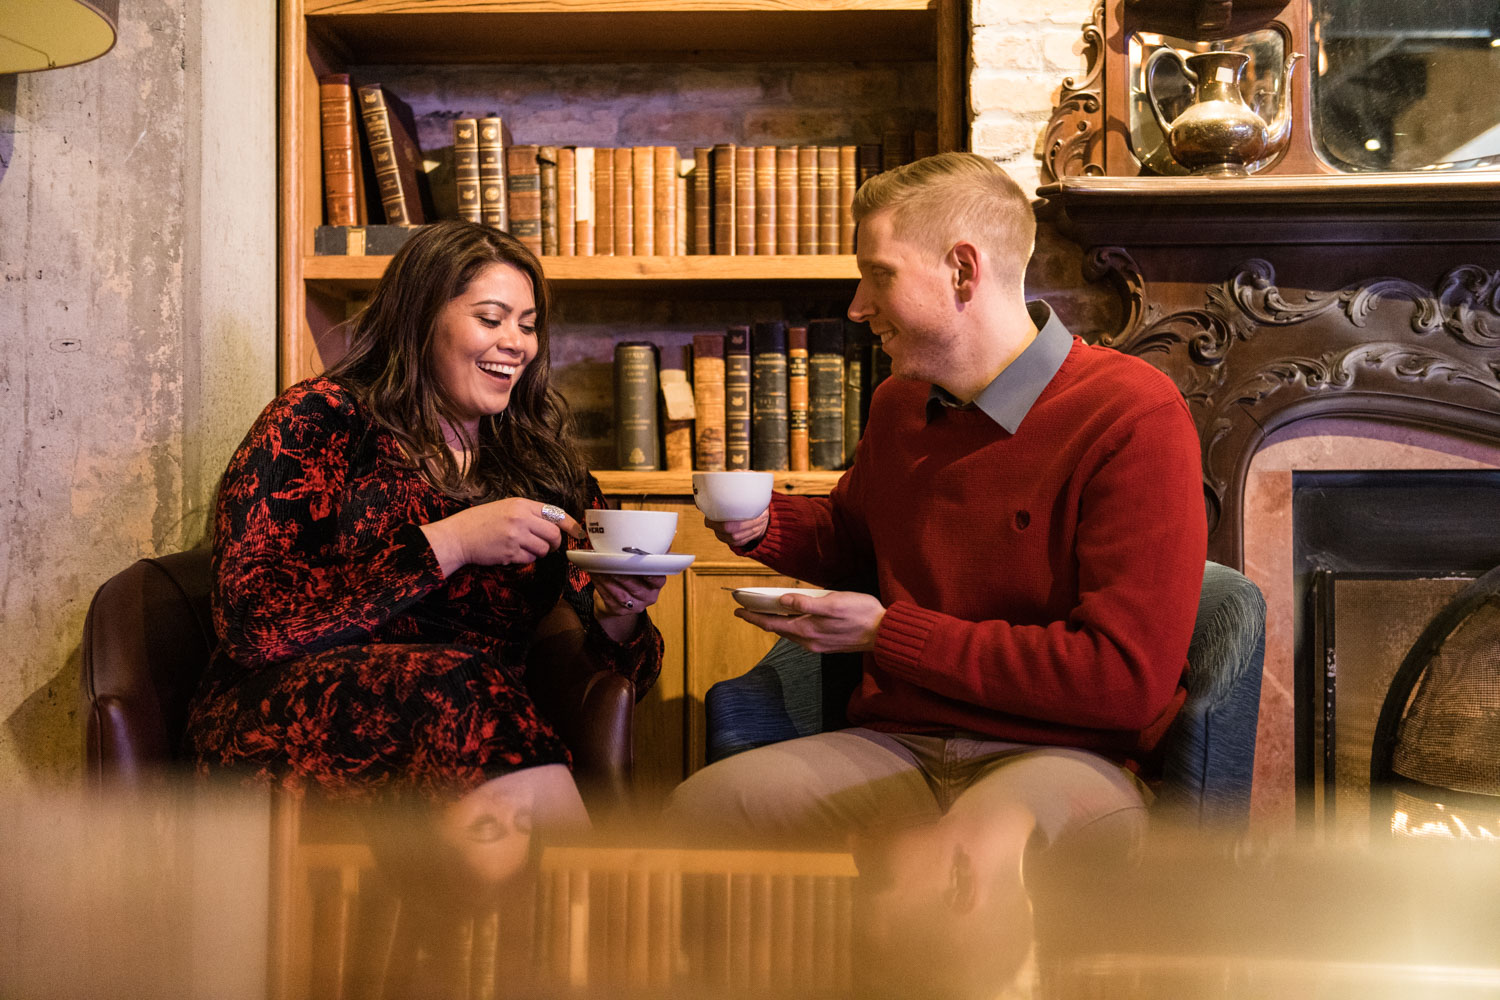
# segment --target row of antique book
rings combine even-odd
[[[503,117],[454,118],[452,171],[458,216],[504,228],[542,255],[788,255],[853,253],[854,225],[850,207],[857,186],[874,174],[936,150],[936,133],[890,131],[879,144],[752,146],[729,143],[693,146],[690,158],[675,146],[602,147],[514,143]],[[330,227],[364,226],[384,220],[387,225],[414,226],[437,217],[410,107],[377,82],[354,87],[347,74],[319,77],[325,216]]]
[[[888,359],[864,325],[840,319],[815,319],[805,322],[770,321],[730,326],[725,334],[696,334],[692,343],[691,382],[686,368],[663,367],[658,344],[630,340],[616,345],[613,365],[616,467],[628,471],[749,469],[775,471],[836,470],[849,464],[867,416],[871,392],[889,373]]]

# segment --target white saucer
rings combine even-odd
[[[611,553],[576,549],[567,551],[567,558],[586,571],[617,575],[671,575],[681,572],[694,561],[696,555],[670,553],[655,555],[640,555],[624,553]]]
[[[801,613],[779,604],[779,598],[786,594],[795,594],[813,598],[822,598],[832,591],[812,588],[791,588],[753,587],[733,589],[732,595],[737,602],[747,609],[759,613],[784,616],[793,616]]]

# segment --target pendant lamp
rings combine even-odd
[[[107,53],[115,45],[119,0],[5,0],[0,5],[0,74],[29,72],[69,66],[89,61]]]

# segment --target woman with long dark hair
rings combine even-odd
[[[538,259],[515,238],[480,224],[447,220],[417,230],[396,254],[365,309],[351,322],[349,350],[329,371],[289,388],[266,408],[232,458],[220,486],[215,516],[213,617],[220,644],[190,711],[187,742],[203,771],[227,770],[351,800],[415,799],[448,803],[452,821],[493,823],[586,823],[563,745],[525,692],[522,669],[540,621],[561,606],[579,617],[593,655],[646,690],[660,673],[662,638],[645,614],[665,581],[662,577],[592,577],[568,563],[563,550],[582,543],[582,512],[605,502],[571,441],[567,411],[549,381],[549,295]]]

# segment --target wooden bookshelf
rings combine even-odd
[[[475,72],[506,73],[524,65],[526,79],[598,71],[644,63],[663,74],[708,74],[741,64],[761,74],[859,74],[877,66],[892,81],[931,80],[897,106],[886,89],[870,89],[867,101],[892,129],[893,113],[919,113],[926,129],[935,121],[938,149],[966,147],[965,83],[967,54],[965,0],[280,0],[279,378],[283,388],[320,370],[341,348],[339,329],[353,302],[374,287],[391,258],[316,256],[314,233],[323,220],[318,75],[372,68],[420,77],[435,95]],[[608,357],[617,340],[670,335],[680,343],[690,327],[706,330],[773,316],[838,315],[852,295],[858,274],[851,255],[546,257],[541,261],[560,299],[553,327],[555,370],[577,412],[607,413]],[[595,471],[603,489],[623,504],[681,511],[674,551],[695,553],[695,565],[670,582],[652,616],[667,638],[666,662],[658,685],[636,709],[637,783],[649,796],[662,793],[701,764],[704,728],[702,698],[710,684],[748,669],[771,643],[771,637],[734,618],[730,587],[792,583],[731,552],[709,533],[691,505],[691,473]],[[826,126],[804,124],[788,84],[776,128],[745,126],[746,142],[779,145],[836,140],[815,133]],[[777,489],[794,494],[825,495],[839,479],[837,472],[777,473]],[[574,141],[620,146],[633,144],[623,128],[617,141],[517,134],[517,142]],[[724,141],[693,125],[654,140]],[[822,121],[844,121],[849,109],[835,100]],[[686,315],[661,319],[669,305]],[[559,360],[572,358],[572,378]]]

